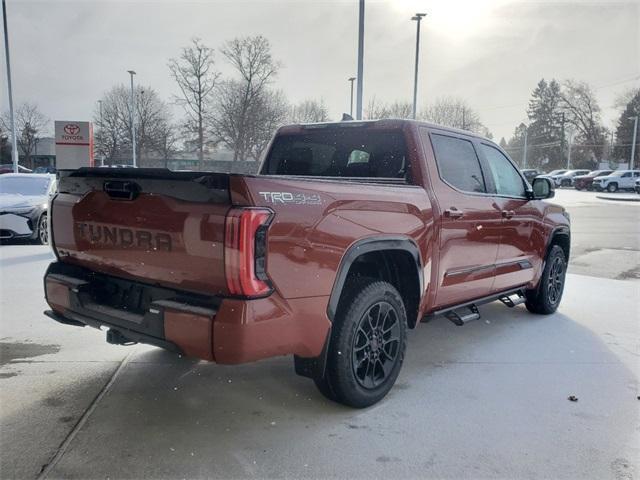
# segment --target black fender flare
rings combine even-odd
[[[337,272],[336,277],[331,293],[327,308],[327,314],[330,321],[333,322],[341,295],[351,266],[357,258],[364,254],[376,251],[402,250],[410,253],[414,260],[419,281],[419,287],[420,297],[423,293],[424,287],[424,282],[421,258],[418,247],[412,239],[402,236],[377,236],[373,237],[367,237],[357,241],[348,248],[342,258]]]
[[[553,228],[549,234],[548,238],[546,242],[544,253],[544,257],[540,269],[540,277],[534,289],[537,292],[540,286],[542,274],[546,265],[547,259],[553,240],[556,235],[566,235],[569,239],[569,246],[571,243],[571,236],[570,227],[566,225],[561,225]],[[570,259],[567,257],[567,266]]]

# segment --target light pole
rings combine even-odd
[[[357,77],[356,109],[356,118],[361,121],[362,115],[363,77],[364,32],[365,0],[359,0],[359,18],[358,41]]]
[[[353,104],[354,86],[354,82],[356,79],[356,77],[351,77],[347,79],[350,83],[350,115],[353,119]]]
[[[7,22],[6,1],[2,0],[3,21],[4,31],[4,40],[7,75],[7,79],[9,102],[10,120],[12,135],[12,149],[13,169],[14,173],[18,173],[18,153],[17,134],[14,115],[12,91],[12,85],[10,65],[10,60],[9,43]]]
[[[99,123],[101,140],[103,140],[102,137],[103,131],[102,133],[103,127],[103,112],[102,108],[103,102],[102,100],[98,100],[99,106]],[[101,166],[104,166],[104,154],[102,151],[100,157]]]
[[[132,146],[132,161],[133,167],[137,167],[136,154],[136,144],[135,123],[136,119],[135,110],[135,100],[134,85],[133,78],[136,72],[132,70],[127,70],[130,75],[131,89],[131,124]]]
[[[633,117],[629,117],[628,116],[629,120],[634,120],[634,127],[632,139],[632,147],[631,152],[630,165],[629,167],[632,171],[634,167],[635,153],[636,143],[637,138],[638,122],[638,115],[637,115]]]
[[[525,124],[524,141],[523,164],[523,169],[527,169],[527,153],[528,133],[528,126],[526,125]]]
[[[571,170],[571,158],[572,140],[573,138],[571,133],[570,132],[568,136],[568,140],[567,149],[568,147],[567,156],[567,170]]]
[[[420,27],[422,18],[427,15],[424,13],[416,13],[411,19],[412,21],[416,21],[416,28],[417,26],[416,35],[415,64],[414,75],[414,84],[413,99],[412,118],[415,119],[416,117],[417,101],[418,77],[419,58],[420,36]]]

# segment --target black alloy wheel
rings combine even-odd
[[[534,289],[526,291],[526,307],[530,312],[540,314],[550,314],[556,311],[560,303],[563,293],[565,285],[567,268],[567,260],[563,249],[558,245],[553,245],[548,253],[545,264],[538,286]]]
[[[44,245],[48,244],[48,228],[47,213],[41,215],[38,224],[38,241]]]
[[[549,278],[547,284],[548,291],[547,295],[551,304],[557,304],[561,297],[563,290],[565,276],[564,267],[564,260],[560,257],[555,257],[549,271]]]
[[[352,368],[357,381],[364,389],[375,389],[385,381],[393,370],[398,358],[400,344],[401,330],[398,314],[390,303],[384,302],[379,302],[368,308],[360,320],[353,340],[352,355]]]

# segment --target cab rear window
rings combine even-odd
[[[309,131],[301,134],[285,134],[277,136],[262,168],[262,174],[274,175],[336,177],[385,178],[405,179],[407,174],[406,146],[402,132],[385,132],[340,128],[328,130]]]

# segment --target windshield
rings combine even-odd
[[[616,177],[622,177],[628,171],[622,170],[618,170],[620,171],[615,171],[609,174],[609,176]]]
[[[46,195],[51,181],[49,178],[35,177],[22,177],[0,176],[0,193],[7,194],[18,194],[28,196],[37,196]]]
[[[300,134],[284,134],[277,137],[263,167],[263,174],[308,176],[405,178],[405,148],[404,139],[401,132],[385,132],[339,128],[329,130],[311,131]]]

